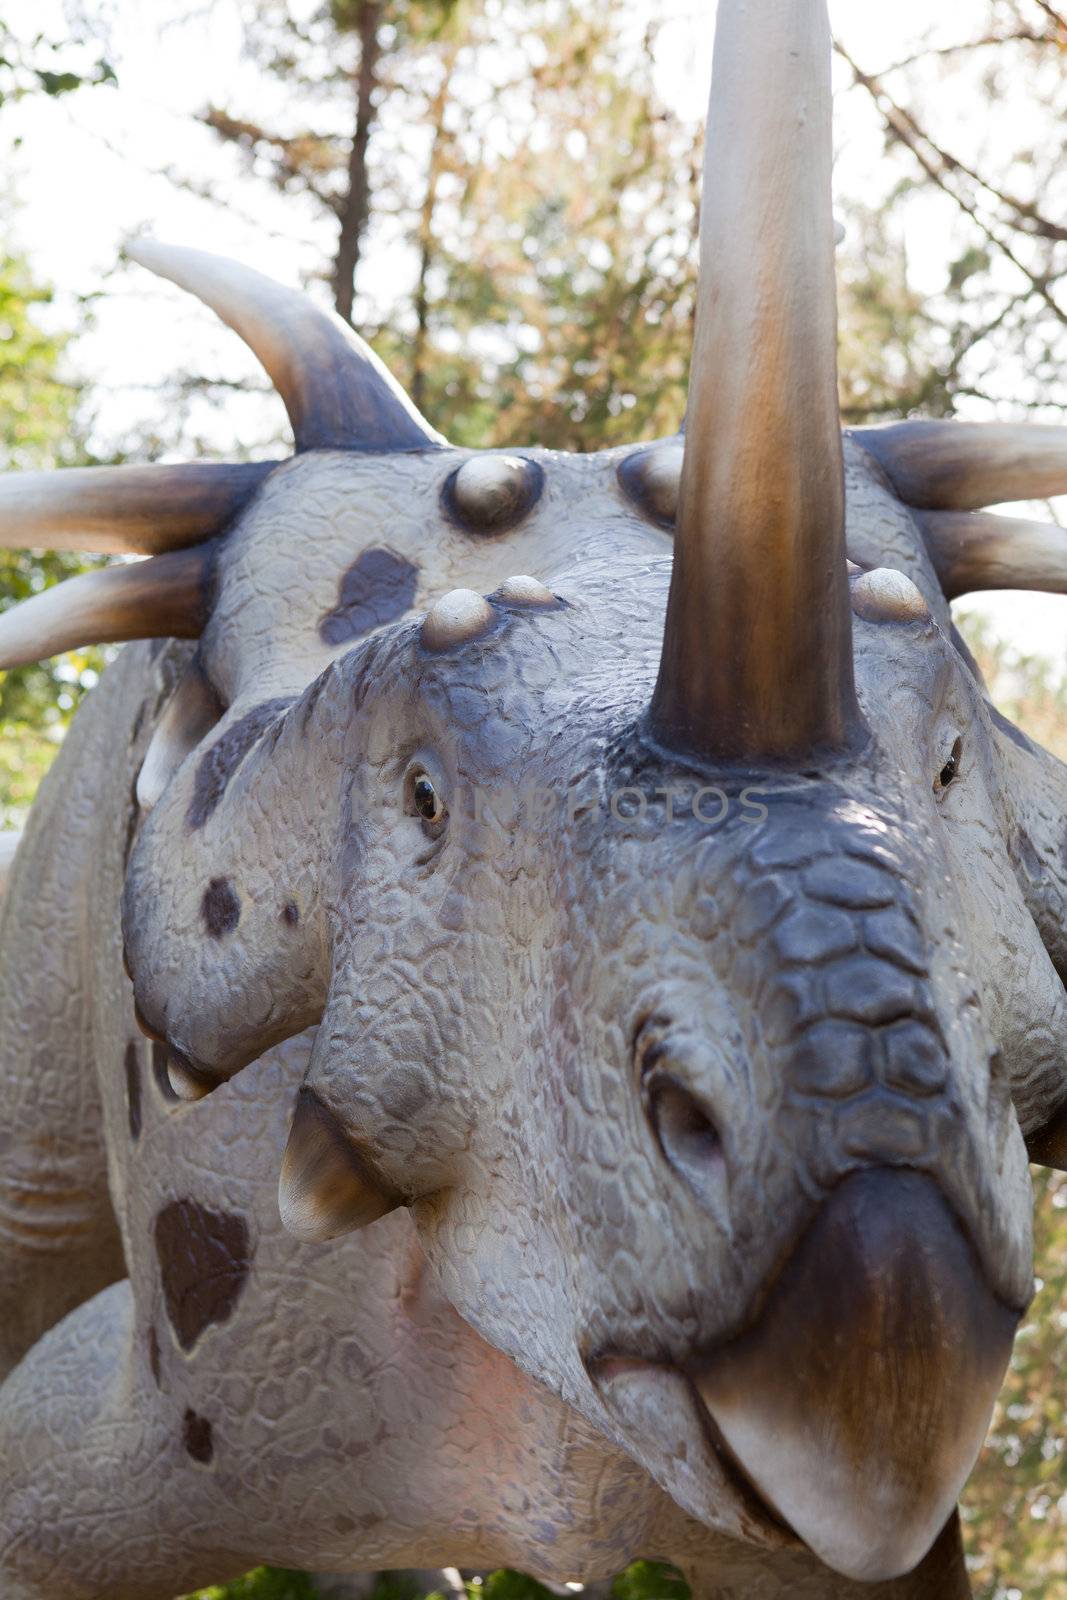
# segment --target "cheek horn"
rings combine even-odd
[[[279,1210],[285,1230],[306,1242],[324,1242],[366,1226],[406,1203],[404,1198],[384,1185],[365,1157],[354,1146],[333,1115],[310,1088],[301,1088],[279,1179]]]
[[[222,705],[198,663],[194,660],[185,673],[159,720],[144,758],[137,781],[137,800],[142,811],[147,812],[157,803],[177,769],[189,754],[219,721],[223,713]]]

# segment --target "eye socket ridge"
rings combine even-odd
[[[940,796],[959,778],[962,763],[963,751],[963,741],[962,736],[956,736],[948,757],[938,774],[934,784],[935,793]]]

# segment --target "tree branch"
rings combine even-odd
[[[949,174],[961,173],[971,178],[1008,205],[1013,204],[935,144],[885,89],[877,77],[863,72],[841,44],[835,42],[835,49],[852,71],[856,82],[868,92],[891,133],[909,149],[928,178],[951,199],[976,225],[988,241],[1004,255],[1029,282],[1058,320],[1067,325],[1067,313],[1051,293],[1049,279],[1033,272],[1020,258],[1012,247],[981,215],[975,203],[957,191],[949,181]],[[1067,230],[1058,229],[1051,237],[1067,239]],[[1051,230],[1056,225],[1046,224]]]
[[[311,132],[290,136],[273,133],[261,125],[234,117],[220,108],[212,106],[198,116],[198,120],[211,129],[225,142],[237,145],[247,156],[262,148],[269,152],[274,168],[273,180],[277,188],[285,190],[292,182],[304,189],[326,209],[338,216],[341,203],[340,198],[322,186],[317,180],[330,174],[336,167],[337,151],[331,140]]]
[[[1046,0],[1033,0],[1036,5],[1052,20],[1057,29],[1062,32],[1067,31],[1067,20]]]
[[[918,51],[884,68],[879,76],[884,77],[925,60],[949,58],[956,55],[1009,43],[1020,42],[1042,45],[1058,45],[1059,41],[1047,33],[1038,33],[1029,29],[1020,29],[1009,33],[988,35],[972,40],[939,47],[932,47]]]
[[[1029,225],[1021,230],[1058,242],[1067,242],[1067,228],[1043,218],[1033,203],[1020,200],[1003,192],[958,158],[942,148],[915,121],[909,112],[893,100],[875,75],[862,73],[842,48],[837,49],[852,69],[857,78],[876,100],[880,95],[887,105],[879,108],[893,131],[914,149],[915,141],[919,141],[931,151],[944,172],[959,172],[993,196],[1006,209],[1014,211],[1023,222]]]

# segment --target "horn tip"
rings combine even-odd
[[[169,252],[170,248],[153,235],[145,234],[134,237],[123,245],[122,255],[127,259],[150,270],[155,270],[156,266]]]

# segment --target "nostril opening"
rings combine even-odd
[[[649,1076],[645,1086],[649,1116],[663,1155],[668,1162],[699,1196],[704,1196],[720,1174],[724,1158],[722,1142],[717,1128],[697,1098],[669,1076],[654,1073]]]

